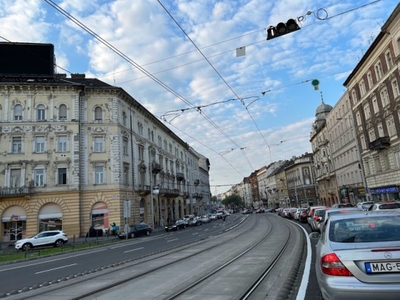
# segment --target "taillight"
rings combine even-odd
[[[323,273],[327,275],[336,276],[353,276],[353,275],[343,264],[340,260],[335,253],[331,253],[324,255],[321,259],[321,268]]]

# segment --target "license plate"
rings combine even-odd
[[[367,262],[369,263],[365,263],[366,271],[366,273],[370,274],[375,273],[393,273],[400,272],[400,262],[381,262],[377,263],[373,262]]]

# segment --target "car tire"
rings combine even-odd
[[[130,238],[134,238],[135,237],[135,233],[132,232],[130,235]]]
[[[149,236],[150,235],[150,231],[146,231],[146,236]]]
[[[25,244],[20,248],[24,251],[28,251],[32,249],[32,244],[28,243]]]
[[[64,241],[60,239],[56,241],[54,245],[54,247],[62,247],[64,243]]]

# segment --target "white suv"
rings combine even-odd
[[[58,230],[51,231],[43,231],[32,237],[23,239],[16,241],[14,245],[16,250],[22,250],[26,251],[31,249],[35,247],[50,246],[59,247],[68,242],[68,238],[66,234],[62,231]]]

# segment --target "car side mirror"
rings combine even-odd
[[[309,234],[309,238],[312,239],[319,239],[320,237],[320,233],[318,232],[313,232]]]

